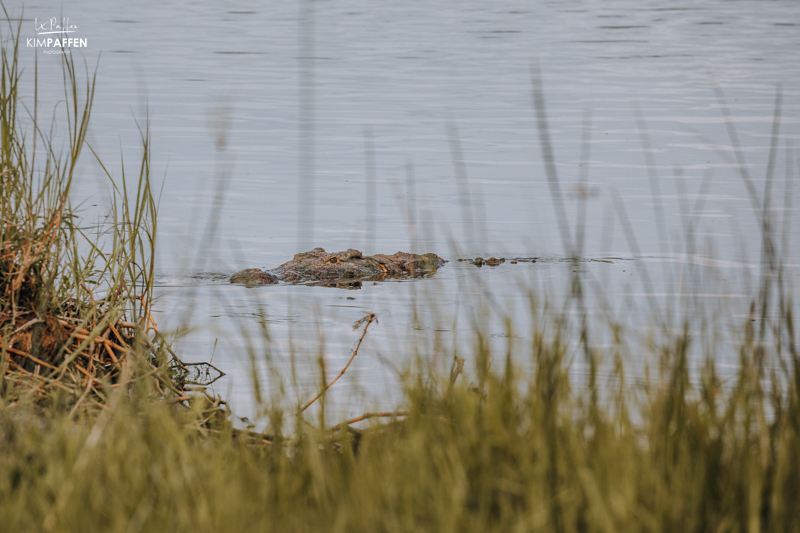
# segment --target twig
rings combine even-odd
[[[116,329],[113,324],[110,324],[109,327],[114,334],[120,342],[121,345],[125,347],[125,349],[128,349],[127,343],[122,339],[122,337]]]
[[[344,424],[348,425],[367,419],[371,418],[384,417],[404,417],[408,416],[408,413],[404,411],[398,411],[396,412],[372,412],[364,414],[346,421]],[[340,429],[341,424],[337,424],[329,429],[329,431],[334,432]]]
[[[38,318],[34,318],[24,324],[15,330],[11,333],[11,337],[15,336],[18,333],[26,329],[30,326],[34,324],[39,322],[43,322],[44,321]]]
[[[127,348],[119,345],[108,339],[98,336],[91,341],[113,347],[123,352],[127,350]],[[74,337],[82,340],[86,340],[90,336],[82,333],[73,333]]]
[[[48,363],[41,360],[26,352],[9,347],[5,347],[7,352],[22,356],[32,360],[36,363],[51,369],[55,370],[56,367]]]
[[[357,354],[361,344],[367,333],[368,328],[373,321],[377,322],[377,317],[374,313],[370,313],[356,323],[354,328],[357,328],[366,321],[363,332],[348,362],[338,375],[321,391],[300,409],[299,413],[303,412],[326,392],[347,370]]]
[[[111,348],[110,348],[108,343],[104,343],[107,352],[112,360],[115,364],[118,363],[118,359]]]

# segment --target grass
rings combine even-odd
[[[149,179],[149,137],[146,127],[142,132],[142,155],[135,184],[131,187],[123,169],[120,187],[109,177],[113,192],[111,212],[94,228],[84,228],[69,198],[79,158],[87,144],[85,139],[94,99],[94,76],[79,80],[72,60],[66,55],[63,63],[65,136],[54,121],[49,130],[43,130],[36,93],[29,109],[19,93],[21,74],[18,60],[19,28],[10,27],[10,41],[3,42],[0,81],[0,224],[0,341],[0,373],[3,377],[0,389],[12,406],[23,400],[20,395],[30,395],[38,402],[47,403],[55,397],[72,404],[72,415],[83,404],[103,408],[111,392],[126,380],[146,375],[156,380],[163,397],[184,396],[183,380],[189,370],[176,358],[157,331],[150,313],[157,210]],[[132,374],[126,369],[129,355],[151,369]],[[67,140],[59,147],[53,141],[60,133]]]
[[[687,350],[693,339],[677,335],[672,346],[661,346],[661,374],[633,396],[617,374],[618,390],[604,401],[596,387],[574,388],[568,375],[567,348],[557,331],[541,331],[543,320],[532,324],[538,335],[525,352],[533,364],[533,374],[516,370],[509,355],[502,374],[486,368],[491,356],[484,337],[473,339],[479,363],[473,384],[417,369],[406,376],[403,415],[356,429],[356,423],[323,430],[309,421],[297,422],[302,430],[285,434],[292,412],[271,412],[270,437],[266,441],[245,440],[223,421],[216,430],[196,426],[196,412],[179,410],[165,402],[140,401],[146,389],[134,395],[115,392],[101,415],[74,420],[55,408],[36,416],[24,405],[0,410],[0,496],[0,518],[9,530],[183,530],[402,531],[531,530],[554,531],[798,531],[800,522],[796,507],[800,482],[800,411],[797,367],[764,391],[752,360],[755,352],[742,345],[741,369],[733,383],[722,384],[710,359],[695,386],[689,380]]]
[[[4,45],[1,85],[3,250],[0,264],[3,346],[0,363],[0,520],[4,531],[675,531],[800,531],[800,380],[791,297],[764,199],[762,282],[752,300],[752,317],[737,318],[734,332],[722,331],[738,352],[738,372],[725,382],[717,373],[714,323],[697,329],[690,306],[664,313],[649,348],[654,371],[642,384],[626,378],[625,330],[615,323],[607,325],[612,342],[602,350],[591,345],[580,277],[567,301],[557,307],[530,292],[529,343],[493,351],[479,319],[475,321],[468,369],[461,355],[440,346],[439,361],[453,361],[449,373],[431,364],[423,347],[403,374],[402,410],[329,426],[325,416],[327,381],[322,374],[315,412],[302,402],[288,408],[280,397],[261,402],[268,426],[264,435],[235,430],[219,401],[183,388],[167,345],[149,318],[157,208],[149,180],[147,128],[136,181],[122,180],[100,237],[90,239],[70,205],[69,192],[91,111],[93,79],[79,80],[72,62],[64,62],[69,145],[61,152],[40,129],[36,102],[28,117],[36,127],[23,136],[19,118],[17,50],[15,39]],[[119,361],[101,359],[103,336],[113,325],[129,332],[111,351]],[[574,356],[583,357],[589,370],[584,380],[569,374]],[[546,132],[546,116],[539,108],[539,129]],[[86,358],[88,377],[73,364]],[[699,351],[703,363],[698,370],[690,363]],[[548,177],[555,191],[558,179],[553,166]],[[358,325],[363,339],[373,318]],[[29,346],[20,344],[27,323]],[[600,368],[610,368],[602,384]]]

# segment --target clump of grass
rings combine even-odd
[[[64,54],[64,113],[61,117],[66,123],[66,142],[60,147],[53,142],[58,125],[54,123],[48,130],[42,126],[36,93],[31,108],[25,107],[19,91],[21,74],[18,58],[20,30],[9,25],[10,47],[3,43],[0,79],[0,265],[0,373],[3,386],[14,387],[13,404],[23,392],[44,399],[54,388],[67,393],[73,403],[105,404],[109,387],[116,388],[130,352],[144,354],[159,380],[162,394],[184,396],[179,380],[166,371],[170,365],[182,376],[186,370],[159,336],[150,312],[153,272],[153,254],[156,231],[156,203],[150,187],[149,168],[149,136],[146,130],[142,133],[143,152],[137,182],[130,195],[124,172],[120,189],[115,186],[111,212],[92,239],[81,223],[69,199],[79,158],[87,143],[85,139],[94,99],[95,77],[78,78],[73,60]]]
[[[122,390],[111,391],[108,410],[77,425],[61,415],[49,412],[39,424],[29,424],[24,405],[0,410],[0,518],[9,530],[156,530],[229,531],[251,530],[338,531],[800,531],[800,516],[795,509],[800,491],[800,380],[796,361],[767,387],[760,380],[754,345],[743,338],[739,373],[727,384],[720,379],[710,356],[696,381],[690,378],[688,350],[695,341],[688,328],[657,349],[659,371],[638,390],[625,380],[622,363],[612,374],[604,391],[597,384],[578,388],[568,374],[570,352],[565,317],[532,313],[533,341],[513,354],[492,352],[482,331],[475,331],[470,379],[440,373],[421,363],[404,377],[404,412],[376,414],[324,428],[298,414],[294,431],[285,430],[292,413],[272,411],[268,438],[248,438],[224,424],[215,430],[198,428],[191,417],[207,406],[196,404],[193,411],[176,411],[164,402],[142,402],[136,399],[148,394],[147,384],[138,384],[136,396]],[[531,370],[520,368],[514,361],[523,360]]]

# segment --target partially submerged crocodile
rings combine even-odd
[[[230,283],[243,283],[249,286],[282,283],[314,283],[327,286],[358,287],[362,281],[379,281],[387,279],[398,279],[430,275],[447,262],[436,254],[428,253],[422,255],[399,252],[392,255],[377,254],[372,256],[363,256],[360,251],[352,249],[341,252],[329,253],[321,248],[316,248],[308,252],[296,254],[292,260],[268,271],[253,268],[238,272],[230,278]]]

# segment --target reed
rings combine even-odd
[[[76,410],[82,403],[103,407],[111,390],[118,387],[131,352],[144,357],[164,396],[184,396],[181,379],[187,372],[160,336],[150,313],[157,208],[150,181],[149,133],[146,126],[142,130],[142,153],[135,182],[131,184],[123,169],[119,187],[107,172],[112,189],[111,212],[95,227],[84,227],[69,198],[81,155],[87,145],[86,136],[95,92],[95,75],[88,71],[82,79],[71,56],[63,55],[64,102],[49,128],[41,122],[36,78],[32,108],[24,107],[19,89],[22,75],[18,59],[20,28],[8,24],[8,41],[3,41],[0,80],[0,275],[0,364],[1,384],[13,406],[22,393],[44,399],[56,392]],[[53,140],[61,127],[65,129],[66,144],[57,146]]]

